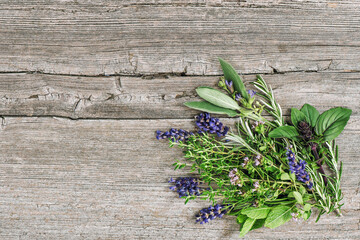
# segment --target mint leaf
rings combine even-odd
[[[244,222],[245,222],[248,217],[245,215],[240,214],[240,215],[237,216],[237,223],[240,224]]]
[[[227,95],[218,90],[207,87],[197,87],[196,91],[200,97],[209,102],[217,106],[224,108],[235,110],[239,110],[241,108],[240,107],[237,102]]]
[[[291,108],[291,120],[294,126],[297,127],[298,127],[298,124],[302,121],[309,122],[309,121],[304,113],[303,113],[299,110],[295,108]]]
[[[257,219],[261,219],[266,218],[271,209],[270,207],[260,207],[258,208],[252,207],[244,209],[241,212],[241,214],[247,215],[250,218]]]
[[[297,136],[299,136],[299,134],[296,129],[295,127],[291,126],[281,126],[273,130],[269,133],[269,137],[274,138],[282,138],[284,137],[292,139],[296,139]]]
[[[291,207],[279,205],[271,210],[271,211],[266,219],[264,226],[272,229],[277,227],[285,223],[291,219],[292,218],[291,213]]]
[[[208,102],[199,102],[193,101],[195,102],[188,102],[184,103],[185,106],[198,110],[210,113],[223,114],[225,114],[231,117],[238,115],[238,112],[228,109],[216,106]]]
[[[320,114],[319,113],[316,109],[316,108],[308,104],[304,104],[300,111],[305,114],[305,115],[309,121],[310,125],[313,127],[314,127],[318,118]]]
[[[241,94],[241,96],[245,98],[247,100],[249,100],[250,97],[246,90],[246,89],[243,82],[240,77],[232,66],[224,60],[220,58],[219,59],[224,75],[225,79],[229,81],[229,80],[233,82],[234,88],[237,92]]]
[[[315,130],[318,135],[323,135],[325,141],[330,141],[337,137],[342,131],[345,127],[349,119],[352,112],[352,110],[346,108],[338,107],[337,108],[333,108],[322,113],[317,120],[315,127]]]
[[[266,219],[257,219],[253,225],[250,231],[263,227],[264,223],[265,223]]]

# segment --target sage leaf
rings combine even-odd
[[[302,196],[299,192],[295,191],[293,191],[293,194],[296,200],[299,204],[303,204],[303,200]]]
[[[216,106],[208,102],[202,101],[203,102],[199,102],[193,101],[195,102],[188,102],[184,103],[185,106],[198,110],[210,113],[221,114],[225,114],[231,117],[238,115],[238,112],[228,109]]]
[[[249,218],[256,219],[262,219],[266,218],[271,209],[270,207],[264,207],[254,208],[256,207],[252,207],[244,209],[241,212],[241,214],[247,215]]]
[[[294,126],[297,127],[298,127],[298,124],[302,121],[308,122],[309,124],[309,121],[304,113],[303,113],[299,110],[295,108],[291,108],[291,120]]]
[[[257,219],[247,218],[245,222],[243,224],[240,231],[240,237],[243,237],[250,231],[256,220]]]
[[[239,110],[241,108],[240,107],[237,102],[227,95],[218,90],[207,87],[197,87],[196,91],[200,97],[209,102],[217,106],[224,108],[235,110]]]
[[[326,111],[321,114],[318,118],[315,126],[315,130],[318,135],[323,135],[325,141],[330,141],[337,137],[342,131],[345,127],[349,119],[352,112],[352,110],[345,108],[340,107],[336,107]]]
[[[273,130],[269,133],[269,137],[274,138],[282,138],[284,137],[292,139],[296,139],[297,136],[299,136],[299,134],[296,129],[295,127],[291,126],[281,126]]]
[[[234,88],[237,92],[241,94],[241,96],[247,100],[251,99],[250,98],[249,94],[247,92],[243,82],[240,77],[232,66],[224,60],[220,58],[219,57],[219,61],[221,65],[224,75],[225,79],[229,81],[229,80],[233,82]]]
[[[283,205],[279,205],[271,210],[267,218],[266,219],[264,226],[272,229],[277,227],[285,223],[291,219],[292,218],[291,213],[292,207],[285,206]]]
[[[316,109],[316,108],[308,104],[304,104],[300,111],[306,115],[308,119],[311,126],[314,127],[318,118],[320,114],[319,113]]]

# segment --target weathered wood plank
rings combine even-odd
[[[204,226],[194,224],[194,216],[197,210],[206,206],[207,202],[197,201],[184,206],[183,201],[177,198],[175,193],[168,190],[169,185],[167,181],[170,176],[183,176],[187,171],[172,171],[172,160],[181,156],[181,151],[168,148],[166,143],[156,141],[154,131],[158,129],[166,129],[172,126],[190,129],[194,126],[191,120],[83,120],[73,121],[60,118],[5,118],[5,124],[0,131],[0,239],[119,239],[170,239],[238,239],[238,227],[231,216]],[[247,239],[325,239],[358,239],[360,199],[359,194],[360,178],[358,174],[360,170],[358,145],[360,144],[360,118],[355,116],[339,139],[341,159],[344,163],[343,188],[345,197],[344,218],[338,218],[333,215],[322,218],[319,223],[314,224],[314,218],[309,222],[298,224],[292,222],[275,230],[260,229],[248,234]]]
[[[0,74],[0,116],[60,116],[74,118],[192,118],[197,112],[186,108],[183,103],[187,101],[198,100],[194,89],[198,86],[216,86],[219,77],[156,77],[151,79],[136,77],[92,77],[60,76],[40,74]],[[284,110],[294,107],[300,107],[305,103],[310,103],[322,111],[334,106],[342,106],[351,108],[355,114],[359,114],[360,102],[360,73],[289,73],[285,74],[263,75],[264,79],[273,87],[276,98]],[[243,76],[247,83],[256,79],[255,75]]]
[[[327,70],[360,71],[360,33],[359,29],[360,5],[357,1],[263,1],[209,1],[183,0],[174,2],[170,1],[122,1],[44,1],[0,1],[0,72],[36,71],[45,73],[87,75],[177,73],[192,75],[212,75],[221,73],[216,57],[223,57],[233,63],[236,69],[244,73],[265,73],[295,71],[323,71]]]

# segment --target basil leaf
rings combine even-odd
[[[207,87],[197,87],[196,91],[200,97],[209,102],[217,106],[234,110],[238,110],[241,108],[240,107],[237,102],[227,95],[215,89],[214,89]]]
[[[318,135],[323,135],[325,141],[330,141],[337,137],[342,131],[345,127],[349,119],[352,112],[352,110],[346,108],[338,107],[337,108],[333,108],[322,113],[317,120],[315,127],[315,130]]]
[[[293,193],[294,197],[299,204],[303,204],[303,201],[302,196],[299,192],[295,191],[293,191]]]
[[[229,81],[229,80],[233,82],[234,88],[237,92],[241,94],[241,96],[245,98],[247,100],[251,99],[250,98],[249,94],[247,92],[243,82],[240,77],[232,66],[224,60],[220,58],[219,59],[224,75],[225,79]]]
[[[277,227],[285,223],[291,219],[292,218],[291,214],[291,210],[292,208],[287,206],[279,205],[271,210],[271,211],[266,219],[264,226],[272,229]]]
[[[299,110],[295,108],[291,108],[291,120],[294,126],[297,128],[299,123],[302,121],[309,122],[309,121],[304,113],[303,113]]]
[[[241,212],[241,214],[247,215],[249,218],[256,219],[262,219],[266,218],[271,209],[270,207],[261,207],[259,208],[251,207],[249,208],[243,209]]]
[[[212,104],[208,102],[197,102],[193,101],[195,102],[188,102],[184,103],[185,106],[198,110],[210,113],[222,114],[226,114],[231,117],[238,115],[238,112],[228,109],[219,107]]]
[[[291,126],[281,126],[273,130],[269,133],[269,137],[274,138],[282,138],[284,137],[292,139],[296,139],[297,136],[299,136],[299,134],[296,129],[295,127]]]
[[[242,226],[240,232],[240,237],[243,237],[250,231],[256,220],[256,219],[247,218],[245,222]]]
[[[312,127],[314,127],[319,116],[320,115],[318,111],[312,106],[308,104],[304,104],[300,111],[306,115]]]

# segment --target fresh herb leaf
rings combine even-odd
[[[299,204],[303,204],[303,200],[302,196],[299,192],[295,191],[291,192],[293,193],[294,197]]]
[[[224,108],[235,110],[240,110],[240,107],[237,102],[227,95],[219,91],[220,90],[213,89],[209,87],[197,87],[196,91],[200,97],[209,102],[217,106]]]
[[[237,223],[240,224],[245,222],[248,217],[245,215],[241,214],[237,216]]]
[[[266,218],[271,209],[270,207],[260,207],[258,208],[252,207],[248,208],[246,208],[241,211],[242,214],[246,215],[250,218],[257,219],[262,219]]]
[[[318,118],[320,114],[319,113],[316,109],[316,108],[308,104],[304,104],[300,111],[305,114],[310,123],[312,127],[314,127]]]
[[[243,224],[240,231],[240,237],[244,237],[251,229],[256,221],[256,219],[248,218],[247,218],[245,222]]]
[[[315,130],[318,135],[323,135],[325,141],[330,141],[337,137],[342,131],[345,127],[349,119],[352,112],[352,110],[346,108],[338,107],[337,108],[333,108],[322,113],[319,117],[317,121],[315,126]]]
[[[267,218],[266,219],[264,226],[272,229],[277,227],[285,223],[291,219],[292,218],[291,213],[292,207],[281,205],[279,205],[272,209]]]
[[[229,80],[233,82],[234,87],[235,91],[236,91],[241,94],[241,96],[247,100],[251,99],[250,98],[249,94],[247,92],[243,82],[240,77],[232,66],[224,60],[220,58],[219,59],[224,75],[225,79],[229,81]]]
[[[188,102],[184,103],[185,106],[198,110],[210,113],[223,114],[225,114],[231,117],[238,115],[238,112],[225,108],[219,107],[208,102],[199,102],[193,101],[195,102]]]
[[[309,121],[304,113],[303,113],[299,110],[295,108],[291,108],[291,120],[294,126],[297,128],[299,123],[302,121],[309,122]]]
[[[274,138],[284,138],[296,139],[297,136],[299,136],[299,134],[296,129],[295,127],[291,126],[281,126],[273,130],[269,133],[269,137]]]

